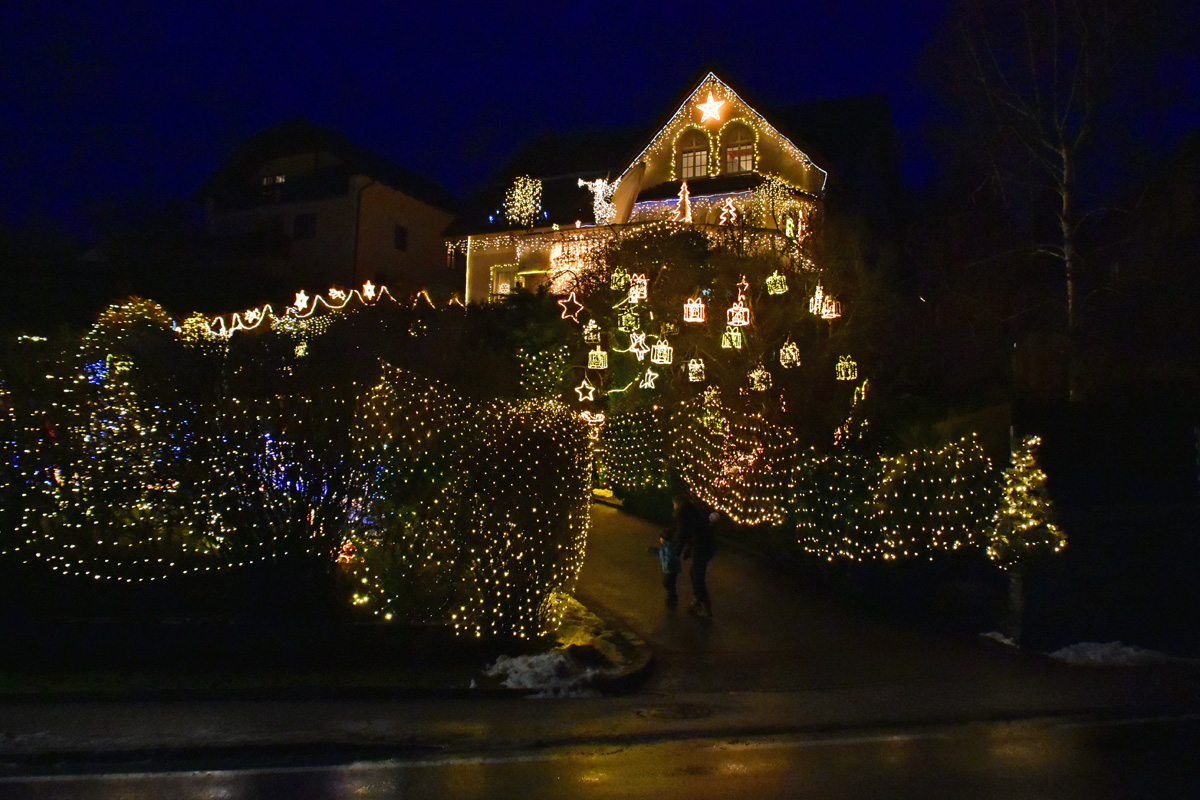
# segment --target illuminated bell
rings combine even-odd
[[[788,289],[787,281],[785,276],[776,271],[771,274],[766,280],[766,287],[769,295],[776,295],[786,293]]]
[[[601,349],[598,344],[597,347],[588,353],[588,369],[608,369],[608,353]]]
[[[741,349],[744,342],[742,334],[738,327],[728,326],[724,332],[721,339],[721,347],[728,349]]]

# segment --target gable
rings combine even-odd
[[[716,177],[723,174],[724,168],[722,155],[729,138],[739,127],[752,133],[755,158],[754,172],[779,176],[795,187],[816,196],[823,192],[827,173],[711,71],[704,77],[650,142],[621,173],[622,180],[639,164],[645,164],[645,171],[640,183],[641,190],[678,180],[677,150],[682,140],[708,142],[710,175]]]

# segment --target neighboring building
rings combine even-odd
[[[204,203],[210,259],[222,266],[256,270],[284,278],[297,287],[359,286],[368,281],[400,288],[443,286],[448,290],[461,287],[462,276],[448,270],[443,231],[453,218],[456,201],[431,181],[398,166],[328,130],[298,118],[267,129],[238,146],[221,167],[200,188],[194,197]]]
[[[556,292],[569,287],[569,277],[586,268],[588,252],[627,231],[672,220],[689,222],[714,237],[733,224],[763,241],[787,248],[802,239],[823,206],[829,173],[797,146],[795,138],[764,117],[711,71],[703,77],[662,125],[650,137],[626,131],[541,137],[516,156],[501,175],[446,232],[451,247],[465,255],[467,302],[489,301],[520,287],[532,289],[547,283]],[[825,108],[872,118],[883,146],[870,138],[876,134],[857,130],[847,136],[856,151],[877,150],[886,169],[872,171],[872,177],[891,170],[886,180],[895,200],[900,196],[890,118],[882,97],[792,109],[776,118],[817,123],[818,131],[838,126],[825,117]]]

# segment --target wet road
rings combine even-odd
[[[709,565],[709,586],[715,616],[712,621],[697,619],[683,610],[692,601],[686,569],[680,580],[680,609],[666,609],[658,562],[645,549],[657,543],[658,527],[599,503],[592,508],[592,525],[577,594],[586,605],[621,619],[653,647],[656,669],[643,691],[658,694],[685,692],[778,691],[840,687],[998,680],[1018,674],[1053,670],[1057,665],[996,648],[985,648],[977,641],[957,641],[925,631],[904,628],[853,615],[807,596],[794,578],[726,545]]]
[[[98,800],[248,800],[252,798],[322,799],[361,798],[675,798],[860,798],[1179,798],[1200,796],[1200,720],[1192,719],[1106,723],[1025,722],[976,724],[947,728],[810,737],[771,737],[734,740],[706,739],[476,754],[445,755],[342,766],[0,779],[0,798],[7,800],[61,799]]]

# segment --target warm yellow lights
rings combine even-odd
[[[533,227],[541,216],[542,181],[526,175],[515,178],[513,183],[506,192],[504,204],[504,213],[510,225],[527,228]]]
[[[709,120],[720,120],[720,115],[721,107],[725,105],[725,101],[715,99],[712,91],[709,91],[707,99],[704,103],[699,103],[695,106],[702,114],[701,122]]]
[[[589,351],[588,356],[588,369],[604,370],[608,368],[608,353],[601,349],[598,344],[593,350]]]
[[[702,299],[698,297],[686,300],[684,304],[684,322],[695,323],[701,323],[705,321],[705,305]]]
[[[857,364],[848,356],[842,354],[839,359],[835,369],[836,379],[840,381],[852,381],[857,380],[858,374]]]

